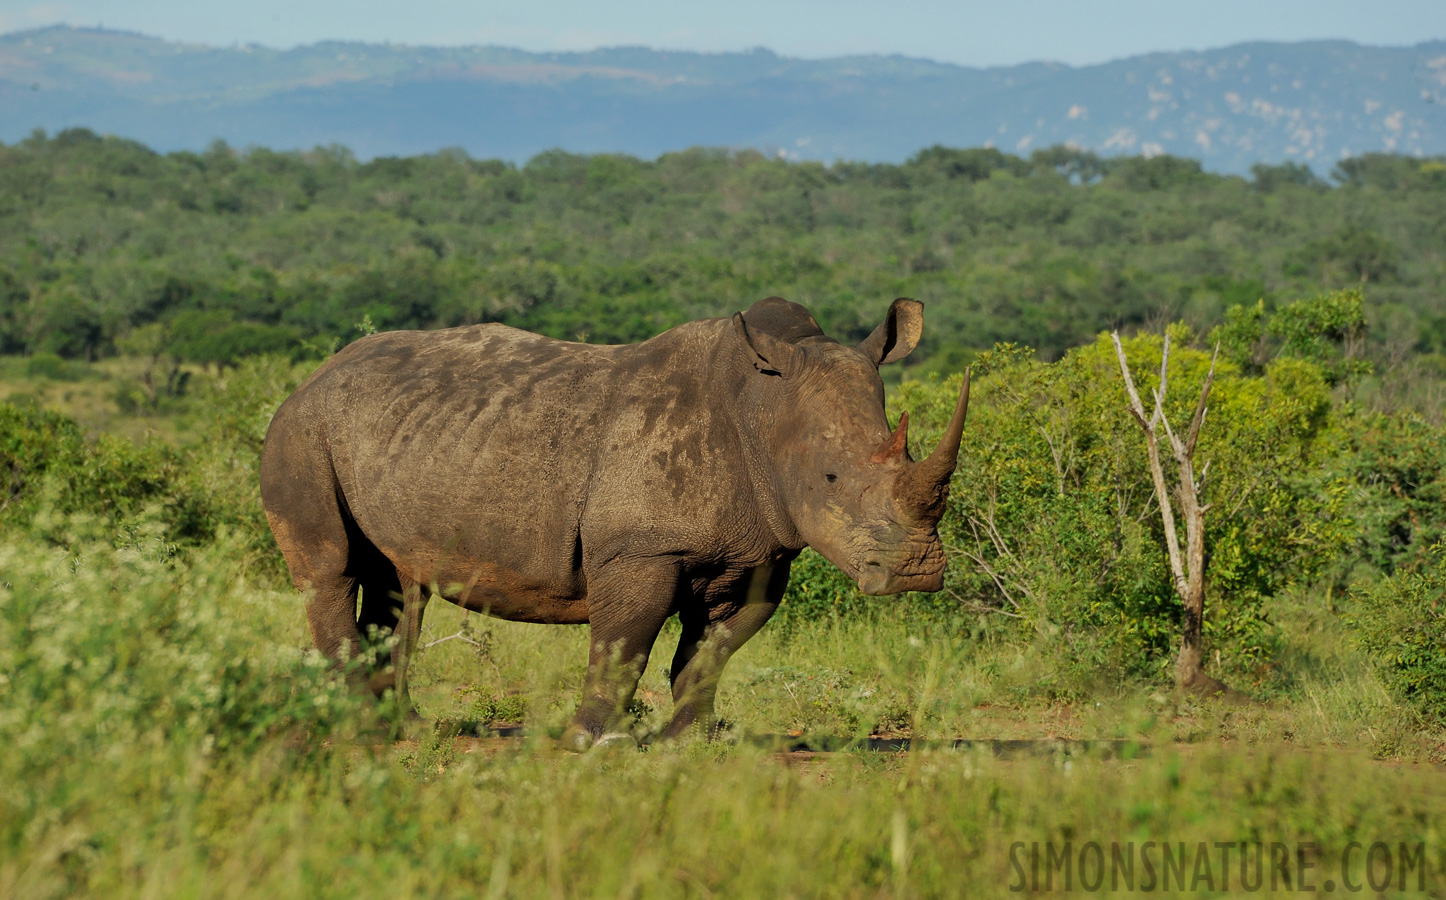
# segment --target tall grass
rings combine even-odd
[[[1390,728],[1390,699],[1342,667],[1350,646],[1316,622],[1298,653],[1317,661],[1302,682],[1301,700],[1243,709],[1192,705],[1125,686],[1070,705],[1047,702],[1028,688],[1048,663],[1027,648],[994,648],[886,611],[861,619],[806,621],[763,632],[737,656],[724,679],[719,707],[739,731],[858,735],[877,730],[938,737],[1132,737],[1146,749],[1132,760],[1048,755],[1002,760],[976,752],[921,749],[906,755],[859,753],[786,759],[749,743],[654,745],[645,752],[574,756],[556,752],[544,735],[569,717],[582,674],[584,631],[486,621],[434,603],[423,644],[466,631],[421,652],[417,670],[419,704],[429,717],[524,716],[534,737],[517,741],[457,741],[422,726],[411,741],[391,743],[367,704],[349,695],[308,647],[300,600],[264,569],[246,566],[245,541],[229,538],[184,557],[141,535],[125,547],[87,540],[85,520],[52,523],[47,533],[74,532],[69,549],[10,534],[0,549],[0,897],[24,897],[876,896],[1007,895],[1020,878],[1010,859],[1017,842],[1307,841],[1322,860],[1336,860],[1351,841],[1425,842],[1427,883],[1440,891],[1446,874],[1439,829],[1446,820],[1446,780],[1430,765],[1373,763],[1368,728]],[[667,714],[666,633],[640,691],[639,728],[655,727]]]

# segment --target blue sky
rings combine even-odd
[[[1446,0],[1209,0],[1027,0],[892,2],[848,0],[646,0],[614,4],[573,0],[407,0],[252,0],[242,3],[213,3],[206,0],[0,0],[0,33],[57,23],[127,29],[172,39],[220,45],[254,42],[282,48],[327,39],[423,44],[499,44],[541,51],[632,45],[707,51],[737,50],[763,46],[785,55],[813,58],[856,53],[895,53],[978,66],[1045,60],[1084,64],[1158,50],[1202,49],[1244,41],[1345,38],[1368,44],[1405,45],[1446,37]]]

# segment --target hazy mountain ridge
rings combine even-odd
[[[199,148],[218,137],[234,144],[292,148],[340,142],[364,157],[463,147],[475,156],[523,159],[552,146],[579,152],[619,151],[647,157],[697,144],[763,148],[798,158],[898,161],[931,144],[992,145],[1016,153],[1066,141],[1105,153],[1171,153],[1199,158],[1212,170],[1243,171],[1256,161],[1299,160],[1325,170],[1343,155],[1382,151],[1429,155],[1446,154],[1446,41],[1405,48],[1366,47],[1343,41],[1243,44],[1211,51],[1151,54],[1085,67],[1038,63],[980,69],[892,55],[796,60],[764,51],[706,54],[628,47],[546,54],[499,47],[427,47],[327,42],[282,51],[253,45],[224,48],[175,43],[127,32],[55,27],[0,36],[0,141],[17,141],[33,129],[81,126],[134,138],[159,149]]]

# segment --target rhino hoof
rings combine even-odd
[[[638,742],[632,735],[622,732],[608,732],[599,737],[592,746],[593,751],[600,751],[604,752],[622,750],[636,750],[639,746]]]
[[[563,749],[571,752],[582,753],[594,746],[595,740],[590,732],[575,725],[567,729],[560,740],[560,745]]]

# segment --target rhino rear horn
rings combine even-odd
[[[893,432],[870,457],[871,461],[875,463],[883,463],[893,459],[902,458],[907,459],[907,446],[908,412],[903,412],[900,417],[898,425]]]

